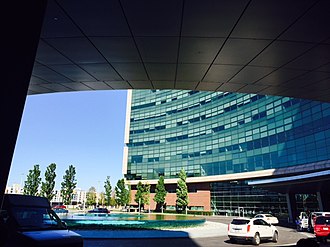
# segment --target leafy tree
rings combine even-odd
[[[139,204],[139,206],[143,207],[143,185],[141,181],[139,181],[136,187],[135,201],[135,202]]]
[[[125,184],[124,179],[119,179],[117,182],[115,189],[115,196],[116,204],[122,206],[126,206],[128,203],[129,205],[130,197],[130,192],[129,188],[127,188]]]
[[[89,206],[94,205],[95,207],[96,203],[96,188],[92,186],[92,188],[91,186],[86,194],[86,204]]]
[[[110,198],[110,202],[109,205],[112,206],[116,206],[116,203],[115,196],[113,196]]]
[[[128,205],[131,201],[131,185],[126,186],[129,187],[127,189],[127,193],[126,197],[127,203]]]
[[[139,183],[137,185],[137,191],[135,195],[135,202],[139,204],[141,208],[145,209],[144,208],[144,205],[149,205],[150,201],[150,185],[148,184],[143,184],[140,180]]]
[[[34,165],[33,169],[29,170],[29,174],[27,175],[27,179],[24,183],[23,194],[28,195],[34,195],[32,196],[38,195],[38,189],[41,181],[39,165]]]
[[[64,180],[61,184],[61,193],[63,200],[64,204],[68,205],[69,204],[71,203],[72,197],[73,192],[76,187],[76,183],[77,184],[75,176],[76,176],[76,171],[74,166],[72,165],[70,165],[68,169],[65,171],[65,175],[63,176],[63,180]]]
[[[150,186],[151,188],[150,184],[144,184],[144,204],[146,205],[150,205]]]
[[[154,199],[153,199],[156,203],[156,211],[160,211],[163,206],[164,206],[165,202],[165,200],[167,193],[165,186],[164,180],[164,176],[160,176],[158,182],[156,186]]]
[[[102,191],[99,195],[99,197],[98,204],[103,206],[104,204],[105,206],[105,193],[103,192]]]
[[[110,176],[107,176],[106,180],[104,184],[105,193],[105,197],[106,205],[109,206],[110,204],[112,191],[112,187],[110,181]]]
[[[177,186],[176,193],[177,197],[176,202],[176,206],[178,211],[182,211],[185,210],[188,205],[189,201],[188,194],[188,189],[186,184],[186,180],[187,176],[185,170],[184,171],[183,167],[179,173],[179,178],[177,182]]]
[[[55,181],[56,175],[55,171],[56,169],[56,165],[55,163],[51,163],[47,168],[45,174],[45,182],[42,182],[41,189],[41,195],[45,197],[50,201],[52,200],[55,195],[54,193]]]

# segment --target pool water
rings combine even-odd
[[[184,228],[189,227],[198,226],[205,223],[205,218],[200,217],[181,215],[155,214],[129,214],[121,213],[99,214],[92,214],[89,213],[85,214],[73,214],[61,217],[63,221],[65,221],[69,228],[75,230],[88,230],[92,229],[97,230],[103,230],[110,229],[108,230],[121,229],[157,229],[180,228]]]

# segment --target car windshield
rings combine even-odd
[[[65,228],[58,216],[51,210],[47,208],[35,207],[12,207],[12,214],[20,230],[28,231],[31,230],[45,230],[50,229],[48,230],[59,229],[65,229]]]
[[[241,219],[233,219],[231,223],[231,224],[240,225],[244,225],[249,223],[250,221],[251,220]]]
[[[256,219],[258,220],[254,220],[253,223],[255,225],[269,225],[267,222],[261,219]]]
[[[318,217],[316,220],[316,224],[321,225],[330,225],[330,217]]]

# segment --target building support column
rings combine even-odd
[[[322,209],[320,206],[320,211],[323,211],[330,212],[330,191],[329,193],[328,188],[323,188],[323,190],[319,191],[318,193],[317,191],[317,196],[319,204],[320,202],[321,203]],[[319,196],[320,197],[320,201],[319,203]]]
[[[319,211],[324,211],[324,209],[322,199],[321,193],[322,192],[318,191],[316,193],[318,205]]]
[[[293,193],[286,193],[287,207],[288,207],[289,221],[290,223],[294,223],[295,222],[295,218],[297,215],[297,207],[296,203],[295,194]]]
[[[1,17],[2,23],[2,41],[3,53],[1,53],[1,59],[3,62],[1,73],[2,77],[1,82],[0,111],[1,121],[0,134],[1,132],[0,145],[0,207],[6,186],[15,146],[28,89],[30,79],[40,36],[40,34],[47,2],[46,0],[20,1],[13,0],[11,1],[5,1],[2,5],[3,12]]]

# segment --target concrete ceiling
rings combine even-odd
[[[309,0],[180,0],[56,0],[49,0],[29,88],[28,94],[91,90],[134,89],[180,89],[222,91],[289,96],[330,102],[330,0],[315,1]]]

